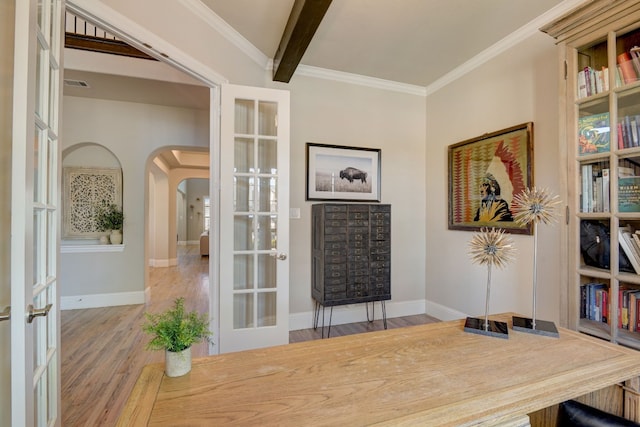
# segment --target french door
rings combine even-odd
[[[11,394],[12,426],[49,426],[60,425],[59,336],[59,314],[57,290],[57,257],[59,242],[59,148],[58,133],[60,100],[62,24],[63,0],[16,0],[15,5],[15,39],[11,192],[11,349]]]
[[[288,343],[289,265],[288,255],[289,239],[289,91],[230,85],[223,85],[221,90],[220,207],[220,290],[219,353],[237,351]]]

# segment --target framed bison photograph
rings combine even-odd
[[[487,134],[452,145],[448,147],[449,179],[449,218],[448,229],[477,231],[484,227],[492,227],[501,228],[513,234],[532,234],[532,224],[520,225],[514,221],[515,196],[533,185],[533,123],[529,122]]]
[[[312,143],[306,143],[306,200],[380,202],[380,183],[381,149],[363,148]]]

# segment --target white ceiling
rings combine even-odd
[[[563,0],[333,0],[300,64],[425,87],[561,3]],[[268,57],[273,58],[279,43],[294,0],[200,0]]]
[[[540,21],[540,16],[555,16],[561,10],[568,10],[585,0],[333,0],[311,43],[301,61],[302,65],[343,72],[426,88],[450,72],[523,27]],[[273,58],[287,22],[294,0],[183,0],[203,5],[204,12],[209,9],[269,58]],[[200,108],[208,108],[208,95],[192,86],[169,85],[164,96],[157,76],[152,77],[148,83],[137,79],[131,87],[139,90],[125,89],[121,77],[111,76],[99,83],[102,73],[97,69],[87,77],[91,90],[80,90],[65,86],[65,95],[82,96],[129,100],[141,93],[145,102]],[[83,76],[77,69],[75,73],[66,68],[64,77],[82,80]]]
[[[301,61],[302,65],[391,81],[426,88],[479,54],[524,27],[543,24],[540,17],[557,17],[559,13],[577,6],[582,0],[333,0],[311,43]],[[112,55],[92,54],[113,59],[92,59],[93,68],[73,68],[75,52],[68,52],[65,61],[65,79],[85,80],[91,86],[87,90],[64,85],[64,95],[88,97],[205,109],[209,107],[209,90],[195,82],[178,78],[166,83],[156,74],[147,79],[139,76],[132,78],[107,71],[109,63],[115,63],[113,70],[119,69],[118,61],[123,60]],[[200,2],[228,24],[264,54],[266,58],[273,58],[287,22],[294,0],[183,0],[193,2]],[[166,76],[172,72],[165,69],[159,73]],[[138,60],[145,67],[152,61]]]

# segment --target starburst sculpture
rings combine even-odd
[[[482,265],[488,264],[489,266],[494,265],[499,268],[504,268],[508,262],[512,259],[514,250],[512,240],[505,233],[503,229],[490,228],[482,227],[480,233],[474,235],[469,245],[470,249],[469,252],[472,262]]]
[[[548,224],[555,221],[555,208],[560,202],[557,195],[551,196],[548,189],[538,189],[534,187],[531,189],[527,188],[521,193],[515,196],[513,201],[515,215],[514,220],[521,225],[533,224],[534,245],[533,268],[533,298],[532,319],[513,316],[514,329],[527,332],[539,333],[551,336],[558,336],[557,329],[552,322],[544,321],[540,321],[542,328],[538,328],[536,319],[537,281],[537,223]]]
[[[489,321],[488,317],[489,309],[491,278],[491,270],[493,265],[499,268],[504,268],[512,258],[515,250],[511,238],[501,229],[483,227],[480,232],[473,237],[469,245],[470,248],[469,252],[472,262],[481,265],[487,265],[487,285],[484,323],[483,328],[486,333],[490,334]],[[480,319],[467,318],[467,324],[469,325]],[[506,324],[497,326],[506,332]],[[469,327],[464,329],[473,332],[473,328]],[[493,323],[504,323],[502,322]]]
[[[515,214],[514,219],[519,225],[526,225],[530,223],[537,223],[541,222],[547,224],[553,222],[556,218],[554,210],[556,205],[560,203],[557,195],[552,197],[548,192],[548,189],[538,189],[534,187],[531,189],[527,188],[521,193],[514,197],[513,202]]]

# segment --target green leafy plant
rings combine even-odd
[[[111,204],[107,206],[99,206],[97,209],[96,224],[98,231],[121,230],[123,226],[124,216],[123,211],[115,204]]]
[[[173,352],[179,352],[188,348],[192,345],[200,342],[204,339],[208,340],[212,333],[208,330],[208,322],[206,314],[201,315],[195,311],[189,312],[185,312],[184,301],[184,297],[175,299],[173,308],[159,314],[145,313],[146,322],[143,325],[143,331],[153,336],[146,349],[155,350],[159,350],[164,349]]]

